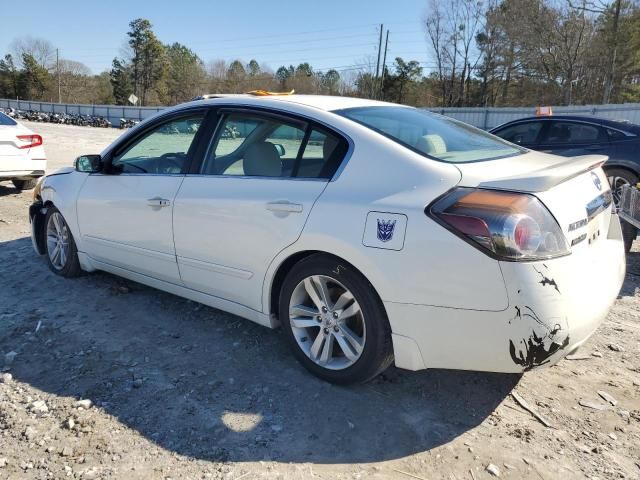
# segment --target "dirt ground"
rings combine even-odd
[[[0,443],[0,479],[315,479],[485,479],[489,478],[536,479],[640,479],[640,241],[628,258],[628,274],[620,296],[605,322],[581,350],[555,367],[534,371],[523,376],[440,370],[409,372],[393,368],[367,385],[347,388],[332,386],[307,374],[288,352],[278,333],[234,316],[100,272],[70,281],[55,277],[31,247],[27,214],[31,192],[17,193],[8,182],[0,186],[0,370]],[[120,131],[38,124],[29,126],[43,135],[51,169],[71,164],[75,155],[100,151]],[[515,401],[514,391],[550,425],[544,425]]]

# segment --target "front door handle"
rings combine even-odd
[[[294,203],[287,201],[276,201],[272,202],[268,202],[266,205],[267,210],[275,212],[302,213],[303,209],[303,205]]]
[[[158,197],[157,197],[152,198],[147,200],[147,205],[153,207],[166,207],[171,205],[170,200]]]

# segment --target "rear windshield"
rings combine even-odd
[[[520,154],[526,151],[481,130],[453,119],[414,108],[387,106],[378,106],[374,107],[363,107],[340,110],[333,112],[359,123],[417,152],[434,159],[451,163],[461,163],[491,160]]]
[[[0,125],[6,126],[10,126],[17,125],[17,123],[13,119],[6,115],[0,112]]]

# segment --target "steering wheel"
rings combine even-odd
[[[156,171],[160,172],[160,168],[161,169],[166,172],[170,169],[165,165],[165,162],[169,163],[179,170],[180,173],[184,166],[184,161],[186,158],[186,154],[183,152],[170,152],[162,155],[157,159],[156,164]],[[162,160],[162,162],[159,161]]]

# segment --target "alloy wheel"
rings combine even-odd
[[[47,225],[47,251],[50,262],[56,270],[62,270],[66,265],[70,249],[70,235],[68,227],[64,219],[60,213],[56,211],[49,218]]]
[[[309,359],[321,367],[333,370],[343,370],[353,365],[360,357],[364,349],[366,338],[366,326],[361,309],[353,294],[341,283],[330,277],[322,275],[312,275],[299,282],[293,291],[289,307],[289,319],[292,332],[299,347]]]
[[[613,198],[614,203],[618,208],[621,197],[622,191],[622,187],[626,185],[630,185],[630,182],[625,178],[621,176],[608,176],[607,178],[609,182]]]

